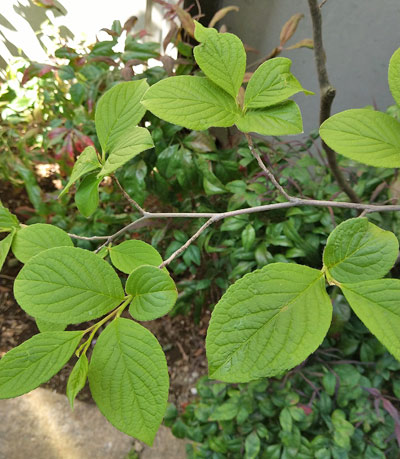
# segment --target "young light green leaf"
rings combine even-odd
[[[100,335],[95,345],[89,367],[89,382],[92,395],[101,412],[114,426],[123,432],[151,445],[166,410],[169,384],[167,366],[165,356],[156,338],[146,329],[140,325],[130,320],[119,318],[113,321]]]
[[[215,307],[211,319],[207,335],[206,346],[210,377],[227,382],[246,382],[257,378],[276,376],[304,361],[321,343],[329,328],[332,315],[331,302],[326,292],[324,277],[320,271],[305,266],[282,263],[275,263],[246,275],[230,287]]]
[[[34,317],[54,322],[74,324],[79,323],[97,318],[107,313],[120,304],[124,297],[124,293],[119,278],[111,266],[105,261],[93,253],[83,249],[71,247],[59,247],[47,250],[37,255],[25,265],[19,273],[14,284],[14,291],[15,297],[21,308]]]
[[[146,93],[142,101],[145,107],[155,115],[164,120],[194,130],[204,130],[212,126],[219,127],[229,127],[235,123],[239,115],[239,111],[235,101],[230,95],[207,78],[190,76],[178,76],[167,78],[153,85]]]
[[[396,103],[400,106],[400,47],[392,56],[390,60],[388,74],[388,81],[391,93]]]
[[[4,239],[0,241],[0,272],[9,252],[15,233],[15,231],[12,231],[11,233],[7,235]]]
[[[18,228],[19,224],[18,220],[15,215],[12,214],[7,208],[2,205],[1,200],[0,203],[0,232],[8,232],[12,230],[14,228]]]
[[[118,140],[122,137],[139,123],[145,113],[145,108],[139,103],[148,87],[146,80],[142,80],[119,83],[106,92],[100,99],[96,107],[95,120],[97,134],[103,151],[109,153]]]
[[[133,296],[130,306],[129,311],[132,317],[137,320],[143,321],[152,320],[161,317],[170,311],[176,302],[177,296],[177,291],[174,282],[167,272],[161,270],[157,267],[148,265],[144,265],[135,269],[130,275],[126,283],[126,293]]]
[[[72,247],[73,243],[71,239],[65,231],[55,226],[48,224],[37,223],[32,225],[27,226],[17,231],[12,246],[12,250],[16,258],[23,263],[26,263],[29,259],[43,251],[52,248],[66,246]]]
[[[383,230],[369,222],[367,218],[353,218],[346,221],[337,226],[328,238],[323,257],[324,266],[328,269],[329,275],[339,282],[346,282],[353,283],[383,277],[392,267],[398,255],[399,245],[397,238],[392,232]]]
[[[342,155],[359,162],[377,167],[400,167],[400,123],[389,115],[377,111],[366,109],[353,109],[344,111],[332,116],[321,125],[320,130],[321,137],[327,145]]]
[[[85,354],[82,354],[76,363],[74,367],[69,376],[67,384],[66,393],[72,409],[74,408],[74,401],[78,393],[82,390],[85,385],[87,377],[88,371],[88,360]]]
[[[0,399],[11,398],[19,396],[32,390],[48,380],[61,369],[70,358],[80,341],[83,335],[81,331],[73,332],[53,332],[39,333],[23,343],[9,351],[0,361]]]
[[[65,187],[59,195],[59,197],[63,196],[76,181],[84,175],[102,167],[98,159],[97,154],[93,146],[87,146],[84,150],[80,155],[74,165],[69,181]]]
[[[44,319],[36,319],[35,318],[36,324],[40,332],[60,331],[64,331],[66,328],[68,324],[62,323],[60,323],[50,322]]]
[[[141,127],[135,127],[126,132],[124,135],[116,139],[115,143],[110,144],[110,150],[109,155],[103,167],[97,177],[103,177],[110,174],[143,151],[153,147],[154,146],[152,138],[148,130]]]
[[[291,64],[291,60],[283,57],[279,57],[268,60],[258,67],[252,76],[246,88],[244,104],[246,108],[262,108],[280,103],[284,101],[293,95],[299,92],[303,92],[307,94],[314,94],[303,88],[299,82],[290,71]]]
[[[158,251],[148,244],[139,240],[127,240],[116,246],[112,246],[109,250],[111,261],[115,267],[126,274],[130,274],[132,271],[140,266],[145,265],[159,266],[163,261]]]
[[[75,194],[75,202],[77,206],[79,211],[86,217],[90,217],[94,213],[98,206],[99,202],[99,196],[98,187],[103,178],[104,177],[98,177],[96,172],[85,177],[80,184]]]
[[[197,63],[206,76],[216,84],[230,94],[233,98],[237,97],[245,73],[246,65],[246,54],[242,41],[236,36],[229,33],[218,33],[216,29],[212,28],[206,28],[195,20],[195,37],[201,44],[194,48],[194,56]]]
[[[243,132],[255,132],[264,135],[289,135],[303,133],[302,117],[299,108],[295,102],[291,101],[287,101],[280,104],[263,109],[250,109],[236,122],[236,126]]]
[[[399,333],[400,325],[400,280],[396,279],[377,279],[363,282],[341,285],[343,292],[351,307],[360,319],[367,327],[387,348],[397,360],[400,360],[400,337]]]

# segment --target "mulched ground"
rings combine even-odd
[[[207,366],[205,354],[205,339],[210,313],[206,310],[198,326],[190,315],[171,317],[167,316],[154,321],[143,323],[158,339],[166,355],[170,376],[170,401],[182,408],[195,396],[194,386],[200,376],[207,373]],[[13,282],[22,266],[10,253],[0,274],[0,357],[9,350],[25,341],[38,332],[35,321],[22,310],[15,301],[13,295]],[[22,222],[31,215],[31,206],[23,189],[15,189],[9,184],[0,181],[0,199],[5,206],[15,213]],[[75,362],[74,357],[60,372],[44,385],[58,392],[65,393],[66,386],[69,374]],[[90,392],[87,385],[77,398],[91,402]],[[129,313],[124,313],[127,318]]]

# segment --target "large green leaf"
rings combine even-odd
[[[390,90],[394,99],[399,106],[400,104],[400,47],[392,56],[389,65],[388,75],[388,79]]]
[[[99,194],[98,189],[99,185],[103,178],[102,176],[98,177],[98,174],[94,173],[85,177],[80,184],[75,194],[75,202],[77,206],[79,211],[86,217],[90,217],[94,213],[98,206],[99,202]]]
[[[235,123],[239,115],[239,111],[235,101],[230,95],[214,83],[206,78],[202,77],[186,76],[177,76],[162,80],[151,87],[146,93],[142,101],[145,107],[158,117],[166,121],[195,130],[204,130],[212,126],[219,127],[229,127]]]
[[[74,401],[78,393],[82,390],[85,385],[87,377],[88,371],[88,360],[85,354],[82,354],[76,363],[74,367],[69,376],[67,384],[66,393],[72,409],[73,409]]]
[[[35,319],[36,323],[37,326],[40,332],[59,331],[63,331],[66,329],[68,324],[51,322],[44,319]]]
[[[51,322],[56,322],[73,324],[95,319],[107,313],[120,304],[124,297],[124,293],[119,279],[112,267],[105,261],[93,253],[83,249],[70,247],[57,247],[40,253],[26,264],[19,273],[14,284],[14,294],[19,305],[29,314],[36,318],[41,318]]]
[[[341,287],[351,307],[360,319],[367,327],[387,348],[394,356],[398,360],[400,360],[400,279],[377,279],[366,282],[362,282],[349,284],[342,284]]]
[[[331,302],[326,292],[324,277],[320,271],[305,266],[281,263],[275,263],[246,275],[229,288],[215,307],[208,330],[206,344],[210,377],[227,382],[244,382],[263,377],[276,376],[304,361],[321,343],[329,329],[332,313]]]
[[[71,332],[64,332],[48,332],[38,334],[8,352],[0,361],[0,399],[13,398],[33,390],[41,384],[47,381],[62,368],[69,359],[78,345],[83,333],[79,331]]]
[[[19,225],[18,219],[6,208],[2,205],[1,200],[0,203],[0,232],[6,232],[10,231],[14,228],[17,228]]]
[[[127,319],[117,318],[100,335],[95,345],[89,367],[89,382],[92,395],[100,410],[107,419],[118,429],[148,444],[152,445],[156,433],[166,410],[169,383],[167,366],[164,354],[156,338],[147,329],[136,323]]]
[[[295,102],[291,101],[288,101],[281,104],[262,109],[250,109],[236,122],[237,128],[243,132],[255,132],[264,135],[285,135],[298,134],[303,132],[303,128],[301,114],[299,108]]]
[[[125,241],[118,245],[112,246],[109,250],[110,255],[113,265],[122,272],[129,274],[135,269],[143,265],[148,265],[159,266],[163,261],[158,251],[148,244],[139,240],[128,240],[130,241]]]
[[[352,109],[334,115],[324,122],[320,128],[320,134],[325,143],[340,154],[356,161],[377,167],[400,167],[400,123],[389,115],[377,111],[366,109]]]
[[[17,259],[23,263],[26,263],[29,259],[43,251],[51,248],[65,246],[73,246],[72,240],[66,232],[59,228],[53,225],[37,223],[23,228],[17,232],[13,241],[12,248],[14,254]]]
[[[336,227],[329,237],[324,251],[323,258],[324,265],[328,269],[329,275],[339,282],[358,282],[383,277],[392,267],[398,255],[399,244],[395,235],[391,232],[383,230],[369,222],[367,218],[355,218],[347,220]]]
[[[15,233],[15,231],[11,231],[13,232],[8,235],[4,238],[4,239],[0,241],[0,272],[9,252]]]
[[[277,57],[266,61],[255,71],[248,84],[246,89],[244,102],[245,108],[261,108],[277,104],[287,99],[291,96],[302,91],[310,95],[310,92],[305,90],[290,71],[291,63],[290,59],[282,57]]]
[[[59,197],[65,194],[74,183],[80,178],[87,173],[91,172],[102,167],[98,159],[97,154],[93,146],[87,146],[84,150],[80,155],[74,165],[69,181],[65,187],[59,195]]]
[[[145,111],[144,107],[140,104],[140,100],[148,88],[147,80],[140,80],[120,83],[108,90],[100,99],[96,107],[95,120],[97,134],[103,150],[108,153],[112,150],[117,141],[137,125],[144,115]]]
[[[141,127],[135,127],[126,132],[126,133],[115,141],[112,146],[107,159],[103,167],[97,177],[103,177],[110,174],[143,151],[153,147],[154,146],[152,138],[148,130]]]
[[[197,63],[206,76],[236,99],[244,77],[246,66],[246,54],[242,41],[236,36],[229,33],[218,33],[216,29],[210,28],[206,28],[196,21],[195,24],[195,37],[201,44],[194,48],[194,56]]]
[[[152,320],[161,317],[170,311],[176,302],[177,296],[177,291],[174,282],[167,272],[161,270],[157,267],[148,265],[143,265],[134,270],[130,275],[126,283],[126,293],[133,296],[129,311],[132,317],[137,320],[143,321]]]

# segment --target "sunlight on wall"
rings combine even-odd
[[[55,50],[54,43],[46,35],[59,28],[74,38],[69,40],[72,46],[83,42],[88,44],[95,42],[96,38],[103,39],[109,39],[108,35],[100,30],[104,28],[110,28],[114,19],[120,20],[122,24],[130,17],[134,15],[139,18],[135,27],[137,31],[145,28],[145,22],[146,0],[115,0],[111,2],[107,0],[58,0],[58,4],[68,13],[64,15],[50,9],[44,9],[36,6],[29,0],[0,0],[1,4],[0,15],[0,55],[7,63],[18,54],[17,50],[21,50],[30,60],[41,62],[49,62],[49,55],[53,54]],[[162,18],[162,13],[159,8],[153,6],[152,13],[152,23],[149,40],[160,41],[162,36],[166,34],[168,26]],[[37,34],[32,24],[38,24],[38,20],[46,34]]]

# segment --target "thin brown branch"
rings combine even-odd
[[[163,261],[163,263],[158,267],[161,269],[168,265],[176,258],[182,253],[201,235],[203,231],[213,223],[219,219],[219,217],[217,213],[215,216],[210,218],[206,223],[201,226],[198,230],[192,237],[188,239],[188,241],[172,254],[167,260]]]
[[[89,241],[104,240],[109,238],[109,236],[93,236],[89,237],[77,235],[72,233],[68,233],[68,235],[72,238],[76,239]]]
[[[104,247],[108,245],[121,235],[126,232],[133,229],[138,226],[139,226],[140,222],[141,222],[147,219],[147,217],[142,217],[127,225],[112,235],[110,235],[104,243],[95,250],[95,253],[98,253]]]
[[[323,46],[322,31],[322,21],[320,7],[317,0],[308,0],[309,7],[312,21],[314,46],[314,52],[317,71],[320,90],[320,105],[319,124],[321,125],[324,121],[330,117],[332,103],[336,93],[336,89],[330,83],[326,67],[326,54]],[[336,160],[336,154],[325,142],[321,141],[322,147],[325,151],[327,156],[329,166],[339,186],[348,196],[352,201],[359,202],[361,201],[343,175]]]
[[[129,195],[123,188],[116,176],[114,174],[113,178],[115,182],[125,197],[131,205],[133,207],[137,210],[143,215],[147,214],[146,213],[146,211],[133,199],[129,196]]]
[[[205,224],[176,252],[169,257],[161,266],[165,266],[182,253],[193,241],[197,239],[200,235],[207,227],[216,222],[223,219],[240,215],[264,212],[281,209],[304,206],[327,207],[349,209],[364,211],[365,214],[373,212],[379,212],[400,211],[400,205],[381,205],[334,201],[316,200],[291,197],[291,201],[264,205],[224,212],[218,213],[154,213],[146,212],[144,216],[130,223],[112,235],[108,236],[95,236],[92,238],[84,238],[84,240],[107,239],[102,245],[96,249],[95,253],[97,253],[104,247],[108,245],[123,234],[133,229],[143,226],[147,220],[151,220],[159,218],[209,218]],[[83,238],[81,236],[70,234],[71,237]]]
[[[249,134],[245,133],[246,138],[251,152],[257,161],[260,167],[269,180],[270,180],[278,191],[282,195],[289,201],[295,199],[288,195],[288,193],[284,189],[279,183],[273,174],[264,163],[261,158],[254,146],[251,136]]]

